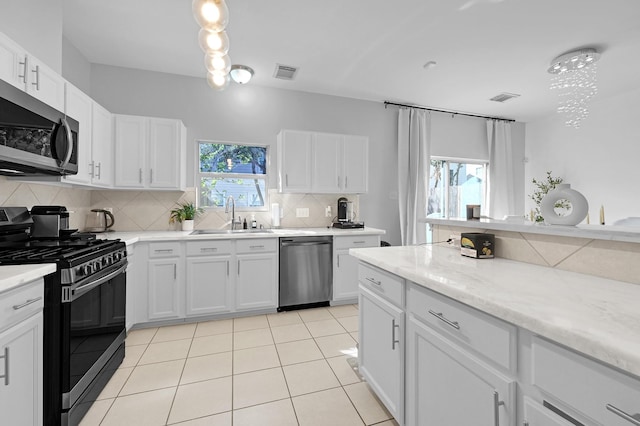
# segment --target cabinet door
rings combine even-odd
[[[152,320],[157,319],[162,319],[177,318],[181,316],[181,293],[184,289],[180,286],[179,275],[180,270],[179,259],[171,258],[165,259],[149,260],[148,271],[148,318]]]
[[[71,84],[67,83],[65,97],[65,114],[79,122],[78,143],[77,158],[78,174],[65,176],[62,180],[74,183],[85,184],[90,184],[93,165],[91,164],[92,152],[92,102],[91,98]]]
[[[26,52],[16,43],[5,35],[0,32],[0,79],[22,90],[26,90],[27,75]]]
[[[358,136],[344,135],[343,155],[344,173],[343,191],[347,193],[366,193],[368,189],[368,138],[363,136]]]
[[[349,254],[349,249],[337,250],[334,249],[334,267],[333,278],[334,282],[333,289],[333,300],[357,299],[358,295],[358,260]]]
[[[399,308],[384,300],[364,287],[360,285],[359,302],[359,318],[360,322],[359,335],[359,370],[380,399],[399,424],[403,424],[404,408],[404,312]],[[435,425],[444,426],[437,423],[432,423]]]
[[[0,413],[2,413],[2,424],[21,426],[37,426],[42,425],[42,356],[43,352],[42,341],[43,313],[38,313],[0,334]]]
[[[278,289],[277,276],[277,259],[275,254],[247,254],[245,255],[237,255],[236,306],[236,310],[246,310],[260,308],[273,308],[277,307],[277,293]]]
[[[145,187],[148,177],[144,171],[147,170],[146,157],[147,126],[145,117],[115,115],[115,187],[141,188]]]
[[[65,91],[65,81],[60,75],[33,56],[27,56],[28,69],[27,86],[27,92],[34,97],[51,106],[59,111],[64,111]]]
[[[447,426],[470,425],[515,425],[515,382],[499,374],[452,344],[425,325],[410,317],[407,328],[407,407],[407,425],[430,425]]]
[[[93,185],[104,187],[112,187],[114,183],[114,148],[113,135],[112,114],[107,110],[95,102],[92,102],[92,114],[93,124],[92,128],[93,132],[92,139],[92,164],[94,169],[92,181]],[[137,144],[134,149],[138,147]]]
[[[340,193],[344,178],[341,172],[342,168],[342,136],[335,134],[327,134],[319,133],[314,135],[312,155],[312,192],[317,193]]]
[[[285,130],[279,135],[278,154],[279,162],[278,166],[279,172],[279,187],[281,192],[310,192],[311,188],[311,163],[312,133],[296,131]]]
[[[150,188],[169,189],[180,189],[179,169],[181,154],[181,144],[179,123],[177,120],[150,118],[148,122],[148,130],[149,134],[148,147],[148,157],[149,161],[146,179]]]
[[[186,271],[186,316],[223,312],[229,312],[231,304],[230,283],[230,268],[231,256],[206,256],[204,257],[198,257],[188,258],[186,262],[187,266]]]

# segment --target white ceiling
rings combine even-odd
[[[576,47],[596,47],[603,53],[598,65],[599,98],[608,97],[640,86],[640,0],[353,0],[227,0],[230,16],[228,28],[231,63],[248,65],[256,71],[251,84],[379,101],[387,100],[452,110],[530,121],[554,113],[557,98],[548,90],[550,75],[545,71],[553,58]],[[198,26],[192,16],[190,0],[64,0],[64,35],[90,62],[199,77],[205,77],[203,55],[197,43]],[[285,81],[273,78],[276,63],[300,67],[295,81]],[[488,99],[502,92],[518,93],[521,97],[499,104]],[[427,61],[437,61],[437,66],[429,71],[422,68]]]

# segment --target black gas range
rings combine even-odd
[[[77,425],[124,358],[127,253],[125,244],[118,240],[96,240],[95,235],[60,231],[58,237],[32,238],[33,221],[26,207],[0,207],[0,265],[21,264],[55,263],[57,271],[44,277],[45,282],[43,380],[44,425]]]

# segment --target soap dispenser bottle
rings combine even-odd
[[[256,229],[257,227],[257,222],[255,216],[255,214],[252,214],[251,217],[251,227],[252,229]]]

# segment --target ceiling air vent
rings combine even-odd
[[[286,65],[276,64],[276,69],[273,77],[285,80],[293,80],[298,70],[298,68]]]
[[[490,99],[491,101],[500,102],[502,103],[513,98],[519,97],[521,95],[517,94],[505,92],[504,92],[498,95],[497,95]]]

